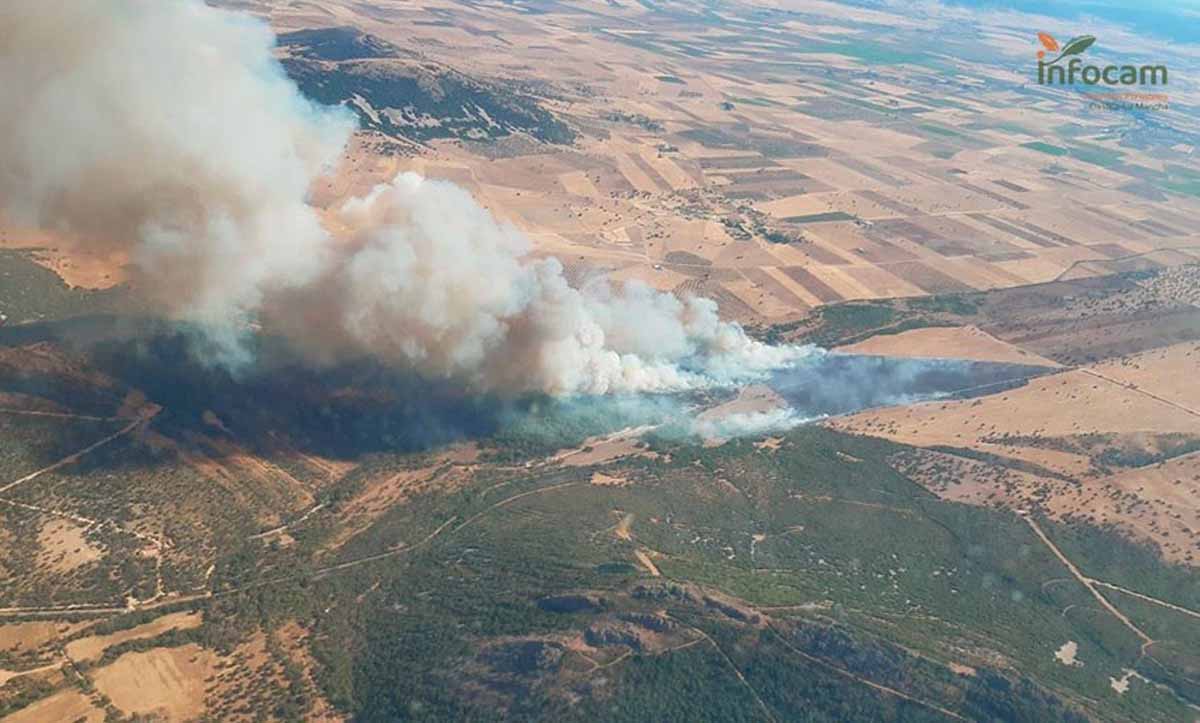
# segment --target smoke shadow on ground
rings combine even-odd
[[[1023,385],[1032,377],[1053,371],[1051,367],[954,359],[928,359],[857,355],[817,350],[791,366],[773,372],[763,383],[778,398],[762,397],[760,391],[729,405],[709,403],[702,414],[694,416],[681,415],[656,431],[657,436],[673,438],[677,441],[701,437],[709,441],[782,432],[797,426],[830,417],[851,414],[873,408],[908,404],[937,399],[959,399],[995,393]]]
[[[348,459],[376,452],[415,452],[467,439],[486,438],[495,432],[505,400],[468,393],[459,382],[427,378],[365,359],[318,367],[303,362],[282,342],[261,336],[255,340],[254,363],[234,370],[196,360],[196,339],[185,331],[139,339],[133,344],[103,341],[88,354],[99,369],[146,394],[148,399],[164,408],[154,426],[174,437],[196,432],[215,434],[216,421],[245,447],[265,453],[282,444],[321,456]]]
[[[317,367],[299,356],[286,340],[259,333],[246,341],[254,362],[236,369],[206,361],[206,337],[182,325],[151,318],[101,315],[0,328],[0,347],[16,348],[9,365],[0,357],[0,392],[22,394],[49,400],[75,414],[115,416],[130,389],[143,393],[147,401],[162,408],[153,420],[154,431],[185,447],[200,445],[207,456],[246,451],[265,456],[298,452],[349,461],[371,454],[420,452],[467,440],[479,441],[496,459],[519,460],[549,454],[594,436],[626,427],[660,423],[679,415],[691,399],[686,396],[621,395],[559,398],[533,394],[511,397],[474,392],[459,380],[427,377],[366,358]],[[65,440],[38,453],[47,464],[83,447]],[[65,363],[29,364],[35,345],[48,345]],[[237,446],[205,444],[205,440],[225,437]],[[140,464],[153,464],[153,455],[139,455]],[[112,379],[114,386],[95,383],[102,378]]]
[[[16,347],[47,342],[68,354],[84,370],[95,371],[118,382],[116,388],[89,387],[86,374],[64,375],[59,365],[6,370],[0,379],[0,391],[44,397],[80,414],[114,415],[128,389],[142,391],[149,402],[163,407],[154,420],[154,429],[178,441],[197,434],[212,435],[231,434],[241,446],[260,453],[284,446],[334,458],[349,458],[380,451],[417,451],[465,439],[487,437],[495,432],[502,413],[515,402],[467,393],[459,383],[422,377],[363,360],[318,368],[305,363],[282,342],[262,335],[253,339],[255,363],[236,369],[204,362],[203,338],[180,326],[152,319],[101,316],[0,328],[0,346]]]
[[[661,432],[689,438],[699,433],[693,423],[696,413],[733,395],[736,390],[709,390],[686,394],[552,398],[540,394],[511,398],[472,392],[458,380],[431,378],[364,359],[326,366],[308,364],[284,340],[259,333],[249,341],[255,362],[238,369],[206,362],[204,336],[179,325],[146,317],[98,316],[0,328],[0,347],[21,347],[46,342],[67,352],[85,373],[65,376],[57,366],[24,369],[0,368],[0,392],[15,392],[47,398],[79,414],[114,415],[128,390],[138,390],[162,409],[153,422],[154,430],[186,446],[228,434],[241,449],[262,455],[299,452],[350,461],[370,454],[419,452],[466,440],[480,441],[495,458],[516,461],[547,455],[595,436],[631,427],[661,426]],[[793,367],[774,373],[766,383],[791,406],[775,425],[789,427],[809,419],[963,393],[996,391],[1047,371],[1043,367],[946,359],[906,359],[819,352]],[[89,384],[89,369],[116,381],[115,388]],[[764,431],[741,423],[731,426],[733,436]],[[61,443],[47,446],[46,459],[69,453]],[[206,445],[205,454],[220,454],[221,446]]]
[[[1008,363],[953,359],[907,358],[846,354],[832,352],[814,356],[803,364],[775,372],[767,384],[786,401],[799,417],[808,418],[842,415],[877,407],[905,404],[939,398],[967,398],[996,392],[1022,384],[1030,378],[1051,371],[1049,367]]]

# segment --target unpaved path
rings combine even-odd
[[[248,539],[252,540],[264,538],[285,532],[292,527],[300,524],[307,520],[310,516],[324,508],[326,503],[318,503],[307,511],[301,516],[290,522],[256,534],[251,535]]]
[[[497,502],[472,516],[453,529],[452,532],[456,532],[472,524],[485,515],[503,506],[505,506],[519,499],[571,487],[590,484],[590,482],[568,482],[540,488],[533,490],[517,494],[503,500]]]
[[[10,408],[0,408],[0,413],[28,416],[33,416],[94,421],[118,421],[129,418],[118,416],[101,416],[70,413]]]
[[[118,431],[98,441],[79,451],[67,456],[48,466],[33,472],[7,484],[0,488],[0,495],[14,488],[46,474],[76,462],[85,455],[129,433],[152,418],[153,414],[145,416],[140,416]]]
[[[1091,578],[1087,578],[1091,583],[1097,586],[1107,588],[1139,599],[1154,604],[1170,609],[1185,615],[1200,619],[1200,612],[1195,611],[1163,600],[1116,585]]]
[[[932,703],[887,686],[869,680],[834,665],[820,658],[811,655],[795,647],[784,638],[769,622],[768,627],[778,640],[791,651],[807,660],[855,681],[879,691],[917,704],[947,716],[953,719],[965,721],[967,719],[957,713]]]
[[[377,560],[409,552],[430,542],[458,518],[451,517],[426,537],[410,546],[402,545],[384,552],[322,568],[314,572],[313,577],[318,578],[323,577],[338,571],[350,568]],[[293,579],[291,576],[283,579]]]
[[[776,719],[772,711],[754,688],[748,681],[737,666],[716,641],[701,629],[688,625],[677,618],[668,615],[668,617],[697,634],[703,639],[710,643],[726,662],[739,680],[752,695],[768,719],[774,723]]]
[[[902,515],[911,515],[916,514],[916,510],[909,508],[899,507],[878,503],[835,497],[827,495],[808,495],[797,492],[789,493],[789,498],[799,500],[809,500],[826,503],[835,503],[874,509],[887,510]]]
[[[13,679],[27,675],[56,669],[61,667],[65,662],[65,660],[58,660],[58,661],[34,668],[16,671],[0,669],[0,686],[3,686]]]
[[[634,551],[635,556],[653,577],[660,577],[661,573],[647,554],[641,548]]]
[[[1031,516],[1027,514],[1022,514],[1023,519],[1028,523],[1035,533],[1050,550],[1081,584],[1091,593],[1100,604],[1130,630],[1143,642],[1143,649],[1154,641],[1102,595],[1096,588],[1096,582],[1083,574],[1075,565],[1050,539]]]

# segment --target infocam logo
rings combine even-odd
[[[1166,85],[1168,81],[1168,71],[1165,65],[1103,65],[1084,64],[1081,55],[1097,41],[1092,35],[1084,35],[1073,38],[1060,47],[1056,39],[1048,33],[1040,32],[1036,36],[1045,50],[1038,50],[1038,83],[1044,85],[1073,85],[1078,82],[1090,85]],[[1046,61],[1047,52],[1058,54],[1052,60]]]

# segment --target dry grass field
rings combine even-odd
[[[1036,444],[1036,440],[1091,435],[1142,435],[1195,434],[1198,428],[1195,414],[1092,374],[1086,368],[1034,379],[1019,388],[972,400],[930,402],[867,412],[834,421],[829,424],[845,431],[867,433],[918,446],[940,445],[976,449],[1041,465],[1064,474],[1081,474],[1091,466],[1088,450],[1057,449]]]
[[[127,280],[129,276],[127,267],[129,260],[120,254],[86,250],[66,237],[33,229],[11,222],[0,215],[0,249],[36,249],[33,259],[38,263],[55,272],[68,284],[72,286],[95,289],[111,287]]]
[[[184,630],[199,626],[202,621],[200,614],[195,612],[181,612],[165,615],[148,623],[107,635],[87,636],[73,640],[65,646],[65,653],[68,658],[76,662],[92,660],[98,658],[110,647],[129,641],[155,637],[172,630]]]
[[[157,716],[167,720],[186,720],[198,717],[205,711],[204,699],[207,679],[215,672],[216,655],[194,644],[173,648],[159,648],[144,652],[130,652],[95,672],[94,679],[97,689],[111,700],[116,707],[126,715]]]
[[[1200,410],[1200,385],[1194,377],[1200,367],[1200,344],[1183,343],[1120,358],[1090,367],[1092,372],[1114,382],[1160,398],[1167,402],[1193,410]]]
[[[1150,466],[1105,475],[1068,479],[1055,478],[988,461],[982,461],[931,450],[924,450],[896,462],[896,467],[946,500],[1019,510],[1037,509],[1055,520],[1078,520],[1092,524],[1112,527],[1136,540],[1152,545],[1169,562],[1191,565],[1200,564],[1200,508],[1196,501],[1200,492],[1200,460],[1195,453]]]
[[[76,690],[68,689],[41,700],[3,719],[5,723],[44,723],[48,721],[70,721],[74,723],[81,721],[88,723],[99,723],[105,720],[105,712],[96,706],[82,693]]]
[[[1066,136],[1057,121],[1064,98],[1015,111],[1004,101],[1017,87],[1011,71],[975,66],[982,92],[948,98],[932,85],[937,63],[954,66],[953,58],[888,64],[833,51],[831,40],[855,32],[843,12],[819,8],[746,35],[734,11],[706,23],[678,11],[595,3],[554,6],[536,16],[436,2],[377,5],[370,14],[332,1],[289,7],[274,6],[264,14],[281,30],[346,22],[405,47],[420,46],[430,57],[471,72],[544,84],[552,108],[578,123],[583,137],[569,150],[545,146],[481,160],[469,144],[436,142],[387,169],[409,168],[458,181],[534,238],[540,250],[625,278],[639,278],[661,288],[688,289],[673,273],[703,278],[728,315],[751,320],[784,320],[831,301],[1007,287],[1111,272],[1136,256],[1146,268],[1189,262],[1200,249],[1193,231],[1200,205],[1188,194],[1152,200],[1139,195],[1139,180],[1163,162],[1106,137],[1107,117],[1078,113]],[[1017,54],[1009,26],[987,38],[1004,55]],[[921,22],[891,18],[891,24],[913,31]],[[724,232],[697,229],[693,221],[716,222]],[[784,62],[803,79],[779,78]],[[772,62],[759,62],[763,46],[773,50]],[[449,12],[463,22],[437,22]]]
[[[12,623],[0,626],[0,652],[9,653],[27,652],[36,651],[43,646],[69,634],[78,629],[81,625],[56,621],[33,621],[35,622]]]
[[[1075,519],[1116,528],[1155,547],[1168,561],[1200,565],[1200,453],[1200,422],[1194,383],[1196,344],[1187,341],[1037,378],[1019,387],[976,399],[934,402],[866,412],[830,421],[830,427],[887,438],[923,449],[900,460],[896,467],[947,500],[1015,509],[1036,509],[1056,519]],[[848,348],[859,351],[901,353],[902,337],[914,334],[920,341],[943,340],[937,348],[949,348],[970,333],[965,329],[928,329],[891,336],[878,336]],[[978,353],[1002,343],[989,337]],[[967,356],[969,346],[953,355]]]
[[[861,354],[924,358],[951,358],[1057,367],[1057,363],[997,339],[975,327],[935,327],[911,330],[897,334],[877,335],[860,342],[840,347],[838,351]]]
[[[80,567],[99,560],[104,551],[85,538],[86,528],[79,524],[68,519],[59,518],[46,520],[38,534],[38,541],[42,548],[42,559],[38,562],[60,573],[68,573]]]

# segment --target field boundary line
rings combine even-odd
[[[1200,418],[1200,412],[1189,407],[1170,400],[1148,391],[1132,383],[1123,382],[1106,376],[1090,368],[1080,366],[1079,370],[1088,375],[1102,380],[1119,387],[1127,390],[1136,392],[1154,400],[1167,405],[1191,415]]]

